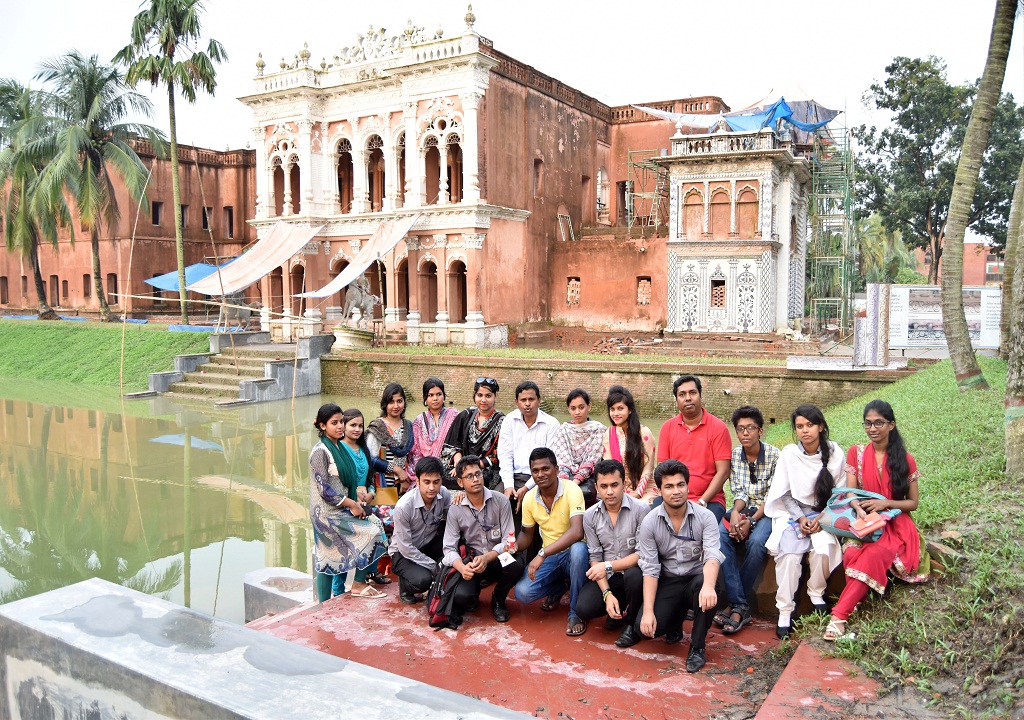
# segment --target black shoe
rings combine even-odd
[[[632,624],[627,624],[623,629],[620,635],[614,643],[618,648],[627,648],[636,644],[642,639],[640,634],[637,632]]]
[[[676,644],[682,641],[684,634],[682,630],[673,631],[668,633],[665,636],[667,644]]]
[[[625,623],[625,619],[623,618],[616,619],[608,617],[610,618],[607,618],[604,626],[606,630],[613,631],[621,629]]]
[[[705,666],[706,660],[705,649],[701,648],[702,649],[690,649],[686,662],[686,671],[689,673],[695,673]]]
[[[476,598],[469,603],[466,607],[464,611],[466,613],[471,613],[476,611],[479,607],[479,598]]]
[[[688,609],[685,618],[685,620],[689,621],[693,621],[694,617],[694,613],[693,609]]]
[[[412,593],[402,591],[399,595],[400,601],[403,603],[412,605],[417,603],[421,601],[421,598],[416,595]]]
[[[787,626],[777,625],[776,630],[776,634],[779,639],[783,639],[790,635],[792,631],[792,626]]]
[[[510,617],[510,614],[504,602],[491,601],[491,611],[495,620],[500,623],[504,623],[508,621]]]
[[[825,602],[818,603],[812,602],[812,612],[822,615],[826,615],[830,614],[830,609],[829,605]]]

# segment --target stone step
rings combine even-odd
[[[262,369],[268,360],[261,358],[251,358],[239,356],[233,358],[230,356],[220,355],[218,356],[213,356],[209,362],[203,364],[201,367],[218,368],[219,372],[229,369],[233,370],[236,366],[240,369]]]
[[[231,385],[237,386],[240,381],[248,379],[261,379],[265,377],[263,368],[240,368],[237,375],[232,368],[226,368],[222,366],[215,366],[203,365],[199,371],[184,374],[184,382],[194,382],[202,384]]]
[[[239,394],[239,388],[237,383],[233,384],[214,384],[184,381],[172,384],[169,389],[171,394],[177,396],[186,396],[208,398],[237,398]]]

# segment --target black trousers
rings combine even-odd
[[[426,592],[431,584],[435,568],[428,568],[404,557],[397,550],[392,556],[392,570],[399,578],[399,592],[413,594]],[[436,534],[434,539],[419,550],[436,562],[440,560],[443,554],[443,532]]]
[[[609,587],[618,601],[620,610],[627,623],[634,624],[643,604],[643,577],[640,568],[635,566],[614,574],[608,580]],[[606,604],[601,598],[602,592],[597,582],[589,581],[581,589],[576,608],[577,614],[581,619],[589,621],[606,615]]]
[[[680,632],[688,610],[693,609],[694,616],[691,632],[690,649],[704,649],[706,635],[711,626],[714,616],[725,597],[725,589],[721,571],[716,584],[716,591],[719,601],[717,605],[705,611],[700,609],[699,594],[704,582],[703,571],[689,575],[675,576],[661,572],[654,604],[656,623],[655,637],[674,632]],[[635,624],[635,631],[642,636],[640,628],[642,612],[637,614]]]
[[[495,583],[492,597],[492,601],[504,602],[515,585],[523,575],[524,565],[520,558],[516,557],[515,562],[507,566],[503,567],[498,559],[491,561],[482,573],[478,573],[470,580],[462,580],[455,590],[453,604],[452,617],[461,622],[467,608],[479,599],[481,589],[480,584],[483,579]]]

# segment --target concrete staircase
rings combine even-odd
[[[212,356],[209,361],[198,365],[194,371],[184,373],[183,379],[170,385],[168,392],[174,398],[218,401],[239,399],[240,382],[244,380],[261,380],[266,378],[266,366],[268,362],[295,362],[295,345],[282,345],[271,348],[237,348],[234,352],[226,350],[220,354]]]

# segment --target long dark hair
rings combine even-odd
[[[334,415],[342,414],[342,409],[336,403],[328,403],[321,406],[318,411],[314,421],[314,427],[321,439],[325,436],[325,431],[323,427]]]
[[[877,399],[868,403],[864,408],[863,417],[866,421],[868,412],[874,411],[893,424],[888,437],[887,458],[886,463],[890,476],[893,499],[898,501],[907,499],[909,492],[909,466],[905,444],[895,424],[895,418],[893,410],[889,402]]]
[[[385,387],[381,397],[380,406],[381,412],[380,416],[383,417],[387,414],[387,407],[392,402],[394,395],[400,395],[405,402],[407,408],[408,402],[405,391],[402,385],[396,382],[390,382]],[[400,416],[403,420],[405,417],[405,408]]]
[[[821,427],[819,438],[822,466],[815,481],[815,510],[820,512],[824,508],[831,496],[835,481],[828,469],[831,451],[829,440],[829,428],[822,411],[818,406],[811,404],[802,404],[795,409],[790,417],[794,430],[797,417],[802,417],[811,423]]]
[[[347,425],[352,420],[357,417],[364,419],[364,431],[359,438],[357,444],[364,452],[368,457],[368,452],[366,448],[366,442],[365,419],[362,412],[357,408],[350,408],[342,411],[342,417],[343,425]],[[341,442],[345,442],[343,438]]]
[[[636,409],[634,398],[628,389],[620,385],[614,385],[609,388],[606,405],[609,411],[609,419],[612,425],[611,432],[617,432],[610,415],[610,410],[612,406],[620,402],[626,405],[629,415],[625,431],[626,445],[624,455],[625,465],[634,488],[638,486],[644,465],[643,448],[640,419]]]

